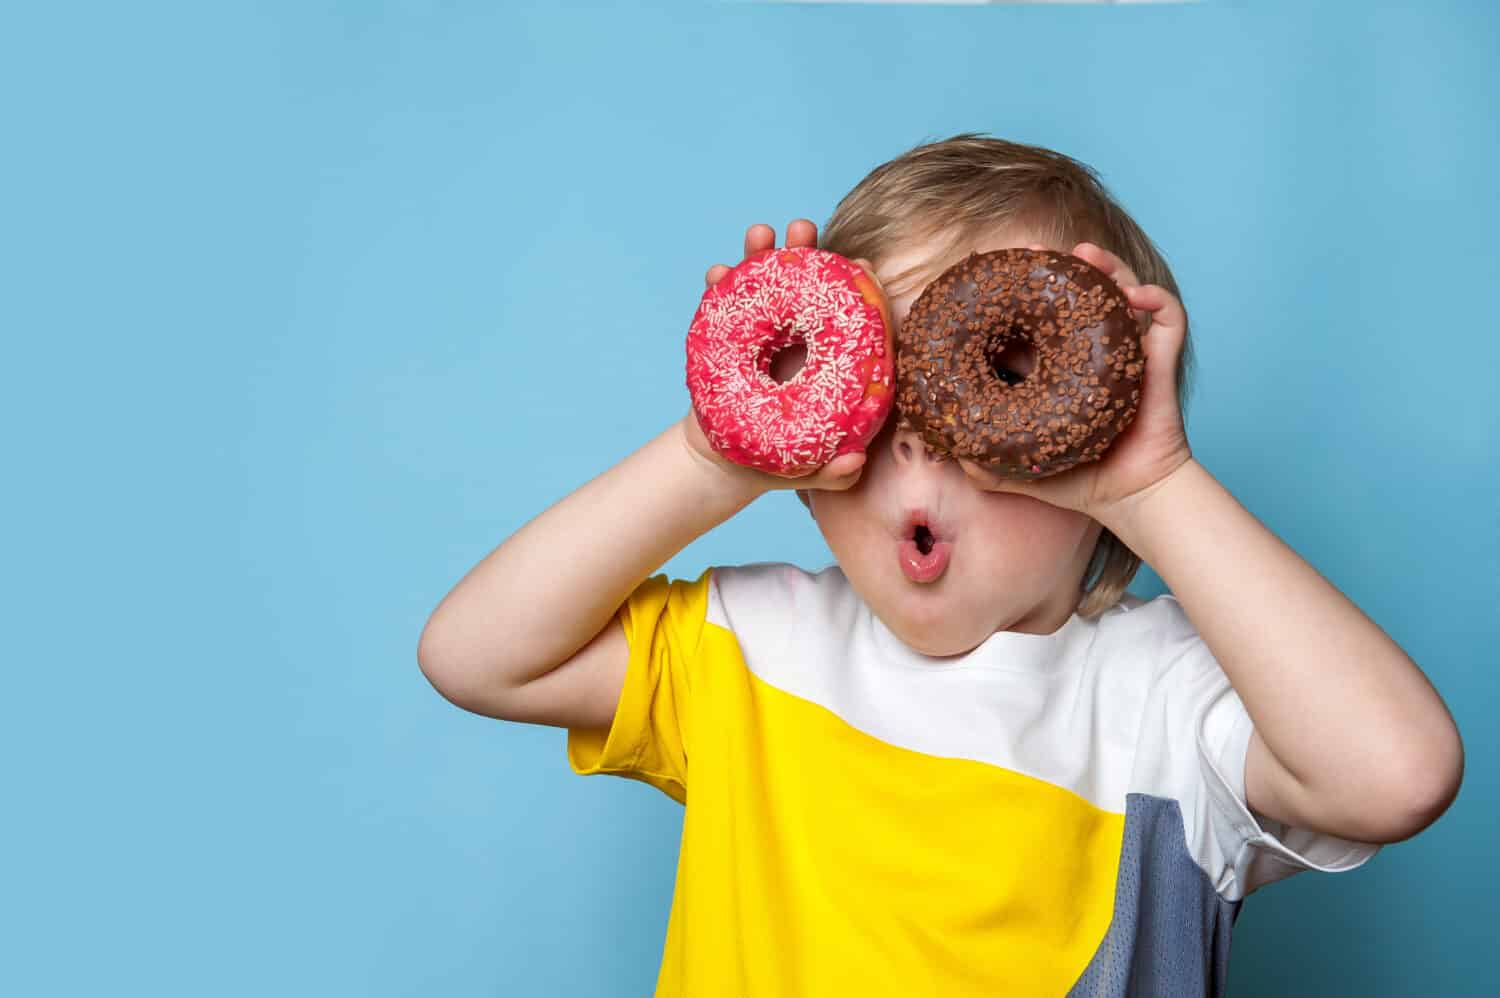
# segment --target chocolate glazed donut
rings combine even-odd
[[[1005,478],[1042,478],[1099,458],[1133,419],[1139,403],[1144,364],[1140,330],[1123,293],[1107,275],[1078,257],[1049,250],[1007,249],[968,257],[939,275],[915,300],[897,338],[896,402],[901,423],[941,453],[970,460]]]

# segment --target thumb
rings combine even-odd
[[[1031,480],[1008,478],[995,473],[969,459],[959,458],[959,464],[965,473],[977,486],[988,491],[998,491],[1027,493],[1035,490],[1035,484]]]
[[[1020,495],[1063,508],[1075,508],[1070,502],[1076,488],[1070,478],[1077,469],[1040,478],[1009,478],[995,474],[967,459],[960,459],[960,463],[966,475],[979,487],[987,491]]]
[[[815,477],[813,487],[835,490],[843,490],[852,487],[859,479],[866,461],[865,451],[858,451],[838,455],[822,467]]]
[[[799,490],[818,490],[841,491],[852,487],[859,479],[867,458],[864,451],[856,451],[837,455],[815,471],[789,480],[783,487],[793,487]]]

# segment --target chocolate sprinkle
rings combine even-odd
[[[897,339],[896,403],[900,425],[914,430],[936,452],[973,461],[1002,477],[1039,479],[1100,458],[1137,412],[1144,364],[1140,330],[1123,293],[1107,275],[1079,257],[1048,250],[1009,249],[969,256],[938,276],[914,301]],[[1020,339],[1034,354],[1034,368],[1018,382],[1013,371],[997,372],[995,358]]]

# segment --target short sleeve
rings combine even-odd
[[[706,617],[711,569],[694,581],[672,580],[660,574],[645,581],[631,593],[617,614],[629,645],[629,661],[614,719],[608,729],[568,728],[567,751],[571,768],[579,775],[611,774],[647,782],[680,803],[686,803],[689,733],[692,716],[692,673]]]
[[[1305,870],[1342,873],[1366,863],[1380,847],[1284,824],[1252,811],[1246,802],[1244,772],[1253,721],[1222,668],[1174,598],[1167,594],[1152,601],[1162,615],[1160,655],[1143,725],[1142,749],[1159,754],[1156,770],[1165,792],[1179,801],[1190,851],[1223,896],[1234,901],[1265,885]]]

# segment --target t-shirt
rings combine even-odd
[[[1051,635],[998,631],[966,655],[937,660],[909,649],[875,616],[836,566],[814,573],[783,563],[708,569],[695,582],[656,576],[637,588],[620,612],[631,654],[616,714],[608,730],[568,729],[567,756],[576,774],[608,773],[645,781],[685,805],[676,882],[655,994],[660,996],[1055,996],[1218,995],[1225,989],[1232,927],[1245,894],[1304,869],[1345,871],[1365,863],[1379,847],[1287,826],[1247,809],[1242,774],[1253,723],[1225,675],[1173,596],[1125,599],[1092,621],[1075,614]]]

